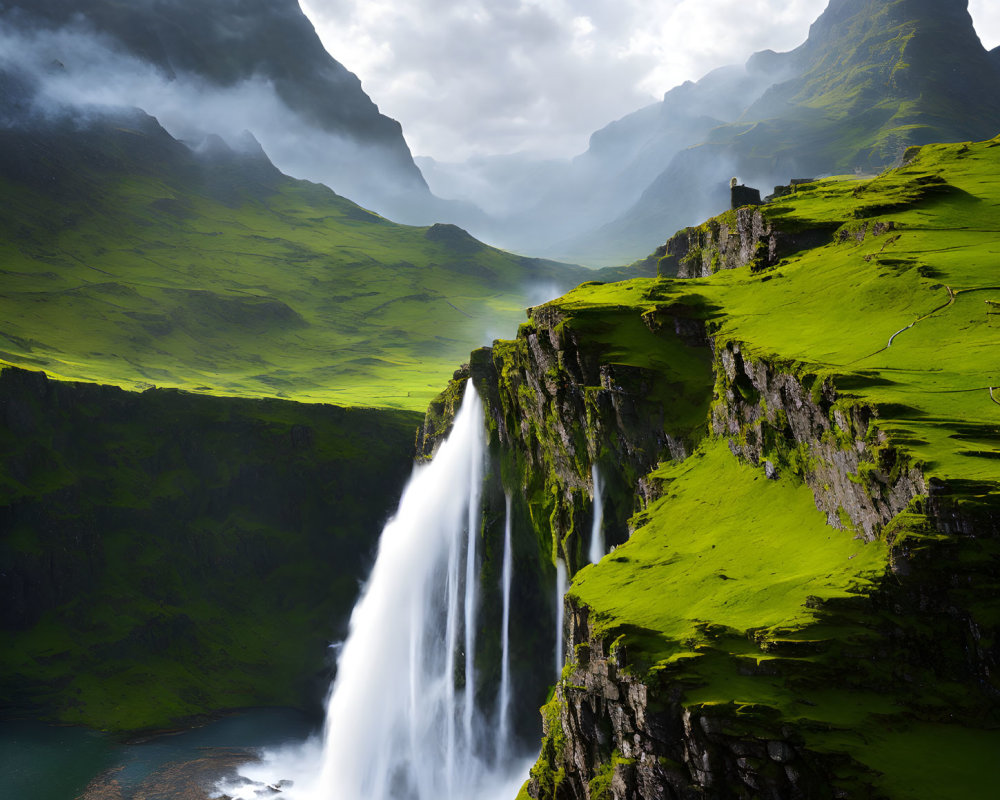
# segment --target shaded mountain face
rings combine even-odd
[[[381,114],[356,77],[326,52],[296,0],[139,0],[125,4],[108,0],[10,0],[0,4],[0,29],[4,43],[3,68],[29,77],[40,94],[59,103],[137,106],[158,118],[172,134],[189,140],[212,132],[232,140],[245,129],[252,130],[274,162],[286,173],[325,182],[341,194],[397,218],[410,218],[433,200],[411,156],[398,122]]]
[[[765,191],[792,178],[856,171],[879,171],[895,162],[908,146],[936,141],[983,140],[1000,131],[1000,54],[986,52],[976,34],[965,0],[833,0],[812,26],[807,42],[789,53],[760,52],[741,67],[728,67],[669,91],[661,103],[644,108],[594,133],[588,151],[566,167],[561,190],[551,191],[523,217],[512,217],[511,238],[516,241],[521,220],[532,220],[534,227],[526,229],[539,252],[596,263],[631,260],[649,252],[673,231],[724,210],[728,204],[728,181],[735,175]]]

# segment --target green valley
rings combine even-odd
[[[251,141],[249,153],[233,152],[219,140],[209,142],[210,152],[200,157],[167,135],[154,121],[137,112],[98,120],[82,128],[70,119],[54,129],[0,131],[4,155],[0,187],[7,210],[1,221],[0,357],[10,364],[45,370],[50,376],[141,389],[154,386],[242,397],[276,396],[302,401],[422,409],[472,346],[514,329],[531,294],[556,293],[578,281],[587,270],[517,256],[485,246],[455,226],[408,227],[391,223],[320,186],[282,176]]]

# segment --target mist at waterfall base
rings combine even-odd
[[[486,449],[482,404],[470,381],[452,431],[430,463],[416,466],[394,516],[383,529],[373,570],[351,617],[349,634],[339,653],[336,678],[329,694],[324,734],[306,743],[261,753],[261,760],[241,767],[239,778],[220,783],[215,794],[247,800],[264,796],[303,800],[512,800],[525,780],[533,757],[519,751],[512,735],[509,636],[512,566],[509,499],[507,506],[502,583],[503,613],[501,681],[494,698],[478,707],[472,693],[463,688],[476,686],[474,661],[479,573],[476,550]],[[455,676],[465,678],[457,687]]]

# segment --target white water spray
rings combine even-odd
[[[603,526],[603,484],[597,467],[594,463],[592,467],[593,495],[593,514],[591,535],[589,551],[589,559],[591,563],[597,563],[605,555],[606,547]]]
[[[266,784],[276,785],[288,800],[479,800],[514,796],[526,776],[528,762],[507,763],[512,744],[485,735],[488,717],[475,705],[474,660],[478,572],[476,556],[485,447],[485,433],[480,399],[470,382],[452,431],[430,464],[417,466],[403,494],[397,513],[384,528],[372,573],[353,612],[327,706],[327,719],[318,763],[309,756],[309,749],[264,754],[263,763],[241,769],[244,784],[220,786],[219,790],[234,797],[251,798],[275,795]],[[504,585],[503,679],[497,697],[490,700],[489,717],[499,712],[502,739],[509,736],[510,686],[507,629],[509,618],[510,572],[505,552]],[[459,676],[459,644],[464,645],[464,675]],[[456,687],[456,677],[464,677],[464,686]]]
[[[564,657],[563,652],[564,599],[568,586],[567,570],[564,562],[561,558],[557,558],[556,563],[557,580],[556,585],[556,634],[555,655],[556,679],[558,680],[562,674]]]

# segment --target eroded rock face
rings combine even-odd
[[[623,646],[610,645],[591,631],[588,609],[567,599],[567,641],[577,658],[570,675],[558,685],[546,719],[547,742],[552,742],[550,771],[535,769],[527,789],[532,797],[562,800],[636,800],[687,800],[697,798],[832,798],[837,796],[830,787],[829,769],[821,757],[804,749],[793,730],[757,721],[753,729],[736,723],[725,710],[715,715],[686,709],[681,705],[682,689],[666,682],[646,683],[627,671],[627,654]]]
[[[738,344],[732,343],[718,349],[716,356],[717,398],[712,414],[712,428],[715,435],[728,437],[732,453],[753,465],[764,464],[770,478],[783,469],[791,469],[807,482],[815,495],[817,508],[826,513],[828,524],[842,530],[848,523],[863,534],[866,541],[873,541],[881,530],[918,495],[928,492],[924,477],[899,450],[893,447],[884,433],[871,424],[877,413],[869,406],[834,407],[838,394],[832,384],[812,377],[809,389],[799,378],[764,361],[745,357]]]
[[[745,266],[757,259],[770,263],[772,246],[771,241],[772,228],[758,208],[742,207],[729,214],[714,218],[701,226],[680,231],[667,242],[665,256],[660,263],[659,275],[675,275],[680,278],[704,277],[723,269],[734,269]]]
[[[743,207],[709,220],[701,226],[684,229],[673,236],[666,244],[663,257],[659,259],[658,274],[662,277],[695,278],[707,276],[719,271],[751,266],[755,271],[772,267],[790,254],[824,245],[831,241],[837,226],[821,227],[792,231],[780,230],[759,207]],[[873,235],[879,235],[883,231],[873,231]]]

